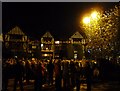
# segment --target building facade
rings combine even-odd
[[[28,40],[27,37],[17,25],[16,27],[11,30],[6,34],[4,35],[3,40],[3,48],[4,46],[3,51],[3,56],[7,57],[8,56],[15,57],[13,56],[26,57],[27,51],[28,46],[26,45],[28,44],[27,41]]]
[[[82,59],[84,55],[84,48],[83,41],[84,39],[82,35],[78,32],[78,31],[74,33],[69,39],[71,41],[69,45],[70,45],[72,50],[68,50],[72,52],[67,52],[69,53],[69,57],[71,57],[70,60],[71,58],[76,59]],[[69,47],[68,46],[68,48],[69,48]],[[70,55],[71,55],[72,56],[70,56]]]
[[[54,59],[54,50],[55,52],[54,45],[54,39],[52,35],[51,36],[50,32],[47,31],[41,38],[41,45],[40,43],[41,47],[41,58],[44,59],[44,58],[47,59]]]
[[[3,42],[3,49],[4,55],[9,55],[10,57],[19,56],[20,58],[22,57],[30,59],[32,58],[43,59],[74,59],[82,59],[84,55],[84,47],[83,42],[84,38],[83,37],[79,32],[75,32],[68,40],[55,40],[54,38],[48,30],[46,33],[39,39],[41,40],[31,40],[27,35],[26,36],[24,32],[17,26],[11,30],[6,34],[4,35]]]

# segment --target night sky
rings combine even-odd
[[[50,31],[54,38],[58,39],[63,38],[69,38],[74,33],[79,30],[79,22],[85,13],[86,13],[92,9],[90,8],[100,7],[106,10],[110,8],[114,7],[115,4],[117,4],[117,1],[116,3],[110,2],[112,3],[106,2],[95,2],[97,3],[90,2],[92,3],[86,2],[48,2],[25,2],[19,2],[15,3],[11,2],[5,2],[3,3],[2,4],[2,32],[5,33],[6,33],[16,26],[19,26],[24,33],[30,37],[39,40],[43,34],[47,31]]]

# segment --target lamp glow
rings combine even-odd
[[[89,17],[85,17],[83,20],[83,23],[87,24],[90,23],[90,18]]]
[[[98,13],[95,11],[91,14],[91,16],[93,19],[97,18]]]

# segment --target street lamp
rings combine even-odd
[[[87,24],[92,23],[92,21],[95,21],[99,19],[99,13],[96,11],[95,11],[90,14],[91,15],[83,18],[83,23],[87,25]],[[95,22],[93,22],[93,23],[94,23]]]
[[[94,31],[95,33],[97,26],[98,28],[97,24],[98,26],[99,14],[97,11],[93,11],[89,16],[83,18],[83,25],[84,25],[86,29],[85,32],[89,35],[87,36],[94,35]],[[89,36],[89,38],[90,38],[90,37]]]
[[[88,44],[95,46],[93,45],[95,44],[91,44],[92,42],[90,41],[94,41],[94,40],[96,36],[95,33],[96,35],[98,31],[97,30],[99,26],[98,27],[99,23],[98,21],[100,18],[99,12],[95,11],[93,11],[93,12],[89,14],[89,16],[83,18],[82,23],[84,24],[82,24],[84,27],[85,32],[88,38]],[[91,43],[90,44],[90,42],[91,42]]]
[[[91,18],[93,19],[97,19],[98,15],[98,13],[99,12],[95,11],[91,13]]]
[[[83,18],[81,22],[80,20],[80,25],[82,26],[80,26],[84,31],[85,35],[86,33],[86,37],[87,37],[89,42],[86,44],[90,44],[86,46],[90,47],[88,48],[95,49],[94,51],[95,55],[98,54],[98,58],[99,57],[103,58],[107,56],[107,55],[110,56],[110,49],[111,51],[113,46],[116,47],[116,39],[119,28],[119,8],[115,6],[114,8],[107,11],[108,10],[104,11],[103,12],[102,8],[95,10],[92,12],[88,14],[90,15],[86,14],[89,16]],[[94,48],[91,48],[92,47]]]
[[[90,18],[89,17],[85,17],[83,20],[84,25],[85,24],[89,24],[90,22]]]

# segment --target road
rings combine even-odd
[[[118,81],[109,81],[105,82],[101,82],[95,83],[92,85],[92,91],[120,91],[120,85]],[[50,86],[49,86],[46,84],[42,86],[42,91],[55,91],[55,86],[54,85]],[[33,91],[34,86],[33,85],[33,81],[31,81],[31,82],[28,86],[24,81],[24,91]],[[13,79],[9,79],[8,90],[9,91],[13,91],[13,84],[14,80]],[[87,87],[87,85],[85,84],[81,84],[80,88],[82,89],[79,91],[86,91]],[[19,88],[20,87],[17,87],[17,91],[20,91]],[[75,88],[71,91],[76,91],[76,88]]]

